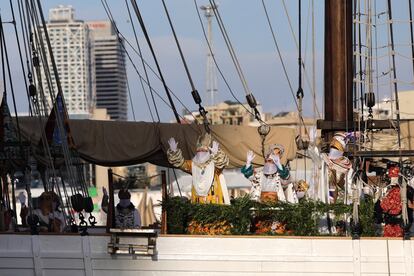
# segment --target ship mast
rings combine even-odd
[[[353,124],[353,93],[352,89],[353,81],[352,56],[352,0],[325,0],[325,55],[324,90],[325,124],[331,125],[331,127],[323,128],[323,133],[326,141],[332,136],[334,129],[342,128],[342,130],[347,130],[352,128]]]

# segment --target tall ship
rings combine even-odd
[[[286,67],[285,58],[279,47],[276,26],[272,24],[272,14],[266,0],[255,2],[262,7],[278,60],[288,82],[297,112],[294,129],[272,124],[265,118],[250,88],[217,2],[210,0],[204,6],[193,0],[207,46],[207,80],[211,106],[205,105],[198,91],[174,25],[174,16],[165,0],[161,0],[162,10],[166,17],[182,64],[197,111],[181,116],[174,103],[183,101],[168,86],[137,0],[125,0],[125,14],[133,28],[134,41],[128,39],[118,28],[112,7],[104,0],[100,4],[109,18],[110,39],[103,30],[96,38],[95,62],[82,56],[92,47],[80,38],[90,29],[99,29],[103,23],[97,21],[86,24],[72,19],[72,9],[55,9],[52,23],[46,22],[41,0],[9,0],[11,22],[0,19],[0,48],[3,94],[0,109],[0,276],[122,275],[413,275],[414,192],[413,139],[409,92],[399,91],[414,83],[400,80],[398,68],[414,79],[414,37],[411,0],[405,3],[409,21],[394,19],[396,1],[362,0],[324,0],[324,75],[323,115],[318,109],[315,80],[316,64],[314,55],[312,79],[308,76],[302,52],[303,4],[308,3],[308,21],[314,10],[314,1],[297,0],[298,89],[294,91]],[[88,111],[81,94],[75,96],[66,94],[66,84],[111,98],[111,92],[99,84],[113,78],[127,92],[126,62],[130,63],[143,90],[153,122],[134,122],[69,118],[69,110]],[[212,42],[212,21],[217,23],[248,104],[242,104],[230,87],[217,61]],[[215,124],[214,95],[217,89],[216,70],[240,106],[220,118],[222,124]],[[111,168],[149,163],[163,168],[148,177],[124,177]],[[16,74],[23,74],[29,114],[22,116],[17,113],[17,103]],[[60,26],[84,50],[69,52],[59,46],[68,42],[57,38],[60,31],[52,26]],[[162,100],[174,114],[175,123],[160,122],[155,98]],[[106,188],[92,184],[90,175],[95,165],[105,167]],[[309,127],[304,117],[304,95],[312,97],[315,127]],[[91,82],[81,69],[83,64],[100,66],[94,87],[87,87]],[[118,119],[126,119],[126,111],[108,107],[108,111]],[[242,126],[241,110],[249,115],[256,126]],[[20,60],[13,60],[9,52],[16,46]],[[396,24],[405,24],[407,32],[396,32]],[[288,19],[290,32],[294,33],[292,21],[282,0]],[[70,81],[70,74],[60,73],[66,67],[78,79]],[[133,183],[144,183],[145,189],[134,190]],[[201,10],[207,19],[207,29],[203,25]],[[397,67],[402,58],[409,66]],[[3,31],[9,23],[14,32]],[[144,53],[141,47],[145,43],[150,51]],[[142,30],[143,38],[137,38],[137,29]],[[380,101],[380,95],[387,95],[388,101]],[[154,87],[154,81],[161,85],[158,92]],[[401,37],[411,42],[400,44]],[[69,105],[68,97],[76,98]]]

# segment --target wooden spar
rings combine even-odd
[[[114,218],[115,214],[114,205],[114,195],[113,180],[113,176],[112,169],[108,169],[108,185],[109,203],[107,216],[106,231],[108,233],[110,232],[110,228],[113,228],[114,226]]]
[[[168,196],[167,191],[167,183],[166,172],[167,171],[163,170],[161,172],[161,177],[162,183],[161,181],[162,187],[162,199],[163,207],[162,205],[161,224],[161,234],[167,234],[167,212],[165,207],[164,206]]]
[[[325,56],[324,93],[325,115],[324,120],[331,122],[345,122],[345,128],[351,128],[351,124],[353,120],[353,95],[352,91],[353,87],[353,74],[352,59],[353,55],[352,48],[352,0],[325,0]],[[326,140],[332,131],[327,129],[324,132]]]

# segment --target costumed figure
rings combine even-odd
[[[141,227],[141,217],[138,211],[135,207],[130,200],[131,194],[125,189],[121,189],[118,194],[119,199],[119,203],[117,205],[115,209],[115,224],[116,228],[127,229],[137,228]]]
[[[63,214],[59,209],[60,202],[58,196],[53,192],[43,192],[38,199],[38,204],[39,204],[38,208],[33,210],[33,216],[38,218],[35,220],[38,221],[38,228],[40,232],[63,232],[65,225],[65,220]]]
[[[225,179],[222,173],[223,169],[228,165],[229,160],[227,156],[216,141],[211,142],[211,135],[206,133],[206,134],[198,138],[196,148],[196,154],[192,160],[183,160],[182,151],[178,148],[178,144],[173,137],[168,140],[169,148],[167,154],[169,162],[175,167],[180,169],[192,175],[192,185],[191,202],[196,203],[230,204],[229,196]]]
[[[290,176],[288,168],[281,164],[281,158],[284,152],[284,146],[275,144],[270,146],[265,156],[265,163],[263,167],[257,168],[253,168],[251,163],[255,157],[252,151],[248,151],[247,156],[246,165],[241,170],[245,177],[249,179],[252,185],[250,193],[251,199],[257,201],[272,201],[277,202],[278,200],[293,203],[297,203],[298,199],[294,190],[293,184],[289,180]]]
[[[304,180],[300,180],[294,185],[295,187],[296,194],[298,199],[304,198],[307,193],[309,189],[309,184]]]
[[[389,167],[388,174],[390,181],[386,194],[383,198],[375,203],[375,216],[376,224],[380,224],[384,223],[383,234],[384,237],[403,237],[404,233],[403,224],[403,202],[401,198],[402,195],[400,186],[398,185],[399,169],[397,166]],[[414,190],[411,186],[407,185],[407,190],[406,194],[408,218],[409,227],[413,222],[414,194]]]
[[[352,168],[352,164],[348,158],[344,154],[346,147],[347,142],[350,140],[353,134],[349,133],[335,133],[330,144],[329,154],[322,153],[322,158],[327,166],[328,168],[329,191],[333,191],[333,194],[330,194],[330,201],[336,202],[339,200],[344,203],[344,199],[347,195],[350,200],[351,198],[350,194],[351,192],[351,179],[353,171]]]

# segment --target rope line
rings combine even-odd
[[[151,93],[155,93],[169,108],[173,110],[172,107],[169,102],[162,97],[151,85],[142,75],[139,71],[133,60],[131,56],[127,50],[124,44],[121,44],[127,56],[139,78],[150,88]],[[142,60],[145,64],[154,74],[157,77],[161,80],[161,79],[157,74],[145,60],[142,55],[139,54],[139,53],[118,29],[109,12],[109,10],[105,9],[107,13],[108,17],[112,23],[115,29],[119,35],[136,54],[139,55]],[[169,91],[174,97],[184,108],[194,119],[196,123],[197,121],[193,114],[177,95],[169,88],[167,87]],[[184,116],[179,115],[179,119],[185,120]],[[200,131],[197,129],[193,130],[199,133]],[[103,4],[104,8],[106,7]]]
[[[160,122],[160,118],[158,110],[153,93],[150,87],[151,86],[146,67],[145,62],[143,58],[137,34],[130,10],[128,2],[128,0],[125,0],[125,2],[127,9],[129,20],[130,20],[134,35],[135,41],[137,45],[143,68],[146,80],[147,81],[151,96],[152,101],[154,108],[158,121],[159,122]],[[145,95],[146,97],[145,89],[142,81],[140,78],[140,82]],[[152,113],[151,112],[151,116],[154,120]],[[117,31],[119,35],[119,30],[117,30]],[[151,110],[150,106],[149,109]]]
[[[197,13],[199,19],[200,25],[202,29],[203,35],[207,44],[209,52],[218,71],[230,94],[235,100],[238,104],[239,104],[250,114],[255,118],[255,114],[244,105],[238,98],[235,94],[225,76],[219,65],[213,52],[212,47],[209,42],[208,40],[206,31],[199,11],[198,6],[197,0],[194,0],[195,9]]]
[[[167,7],[165,3],[165,0],[161,0],[171,29],[174,37],[175,42],[179,52],[181,59],[182,62],[190,84],[192,91],[191,93],[193,97],[196,104],[198,104],[199,108],[200,115],[203,117],[204,126],[207,133],[211,132],[210,131],[209,122],[207,118],[207,113],[202,105],[202,101],[200,96],[195,86],[188,67],[182,50],[177,36],[170,16]]]
[[[177,122],[177,123],[181,123],[178,112],[177,111],[174,103],[172,99],[171,95],[167,86],[164,78],[157,58],[147,31],[141,14],[138,6],[136,2],[136,0],[131,0],[132,5],[139,22],[144,35],[150,50],[155,63],[160,77],[163,84],[164,89],[166,93],[175,117]]]

